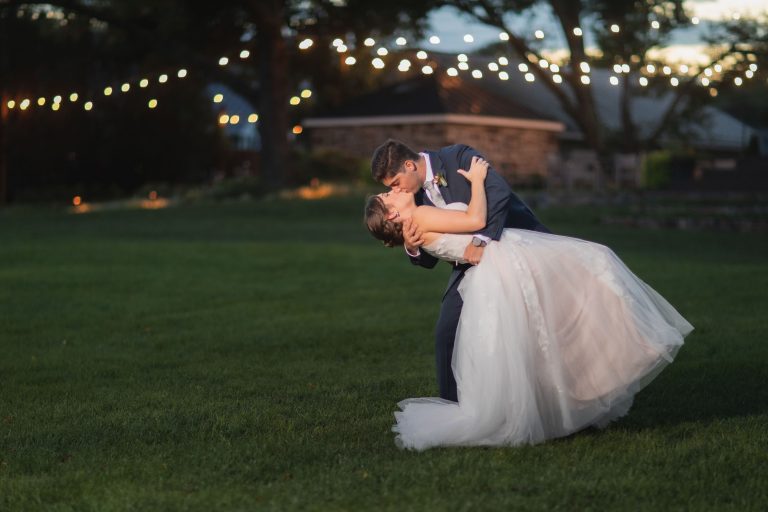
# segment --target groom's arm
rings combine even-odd
[[[433,256],[423,251],[420,251],[418,256],[413,256],[409,254],[409,257],[412,264],[426,268],[430,269],[436,266],[436,265],[439,260]]]
[[[474,233],[490,239],[499,240],[503,231],[507,215],[508,204],[512,197],[512,190],[505,180],[490,166],[489,171],[486,178],[485,183],[487,206],[487,216],[486,227]],[[483,157],[480,153],[472,147],[466,146],[461,146],[458,157],[461,169],[469,170],[473,156]]]

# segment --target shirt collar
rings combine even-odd
[[[425,183],[433,181],[434,177],[431,164],[429,155],[426,153],[421,152],[419,155],[424,157],[426,164],[426,176]]]

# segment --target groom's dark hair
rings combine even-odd
[[[404,241],[402,230],[402,224],[388,220],[389,212],[387,207],[379,196],[375,195],[368,197],[365,208],[364,221],[369,231],[376,239],[380,240],[388,247],[403,245]]]
[[[419,160],[419,154],[400,141],[392,139],[389,139],[377,148],[374,152],[371,163],[372,176],[375,181],[382,182],[385,178],[392,177],[399,173],[402,169],[403,164],[407,160]]]

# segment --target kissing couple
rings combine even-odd
[[[436,365],[440,396],[401,400],[393,429],[398,447],[417,450],[440,446],[506,446],[533,444],[569,435],[590,426],[602,427],[627,413],[636,393],[649,383],[674,357],[693,327],[659,294],[632,273],[608,246],[551,233],[474,148],[459,144],[432,151],[416,152],[401,142],[390,139],[376,149],[372,159],[372,175],[390,190],[367,199],[364,222],[372,235],[389,247],[402,246],[413,264],[432,269],[440,259],[453,265],[435,331]]]

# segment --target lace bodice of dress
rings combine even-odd
[[[466,263],[463,257],[464,252],[468,244],[471,242],[472,234],[443,234],[429,244],[422,246],[423,250],[439,259],[451,262]],[[465,211],[469,208],[467,204],[459,202],[454,202],[446,205],[445,209]]]

